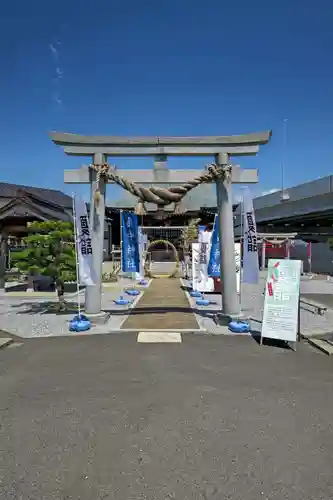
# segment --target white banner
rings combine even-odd
[[[200,264],[200,243],[192,243],[192,287],[194,291],[207,292],[214,292],[214,282],[213,278],[209,277],[205,271],[202,264]],[[240,282],[241,260],[241,252],[240,243],[235,243],[235,254],[236,272],[237,292],[240,293]],[[209,256],[210,248],[210,242],[207,250]]]
[[[140,262],[140,271],[139,273],[135,273],[137,278],[135,279],[140,280],[144,279],[145,272],[144,269],[144,265],[146,252],[147,242],[147,235],[142,232],[142,228],[140,227],[139,226],[138,231],[139,248]]]
[[[214,291],[214,282],[212,278],[207,276],[207,262],[206,266],[201,262],[199,262],[203,260],[203,252],[207,252],[206,259],[208,259],[209,251],[209,246],[207,243],[204,248],[200,243],[192,243],[192,287],[194,291],[204,292],[210,292]]]
[[[244,194],[243,202],[244,216],[244,230],[243,253],[243,269],[242,282],[249,284],[257,284],[259,281],[259,261],[258,254],[257,233],[253,203],[253,199],[250,192],[247,189]]]
[[[89,222],[85,203],[81,197],[75,196],[74,198],[74,202],[76,241],[76,249],[79,268],[79,280],[81,285],[91,286],[96,284],[96,275],[93,264],[93,252],[91,242]]]
[[[238,293],[240,293],[241,273],[241,244],[239,243],[234,243],[235,253],[236,274],[237,292]]]

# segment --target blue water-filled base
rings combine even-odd
[[[113,302],[117,305],[127,305],[131,303],[131,301],[127,299],[122,296],[120,296],[119,299],[114,300]]]
[[[201,293],[197,291],[190,291],[190,296],[195,298],[198,297],[196,298],[201,298]]]
[[[143,279],[139,281],[138,284],[142,286],[146,286],[148,285],[148,281]]]
[[[73,332],[77,332],[86,331],[91,329],[91,323],[89,319],[85,316],[81,314],[82,315],[76,315],[70,322],[69,326],[69,330]]]
[[[208,306],[210,304],[210,300],[206,299],[201,299],[203,298],[196,300],[196,305],[203,306]]]
[[[132,296],[136,296],[140,294],[140,291],[135,289],[129,289],[125,291],[126,294]]]
[[[250,326],[248,323],[244,322],[231,321],[228,325],[228,329],[232,332],[235,333],[246,333],[250,332]]]

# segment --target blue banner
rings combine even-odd
[[[124,272],[133,273],[140,272],[140,258],[139,249],[138,226],[138,219],[137,215],[131,212],[122,212],[121,217],[122,246],[122,271]]]
[[[214,221],[213,232],[212,236],[210,254],[208,266],[208,276],[213,277],[220,277],[220,244],[219,240],[218,219],[218,215],[216,215]]]

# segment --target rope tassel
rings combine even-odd
[[[96,205],[100,205],[99,204],[101,198],[101,194],[99,189],[96,189],[94,196],[95,201]]]
[[[144,202],[140,200],[138,200],[138,201],[135,208],[135,214],[139,216],[142,216],[147,214]]]
[[[175,203],[174,206],[174,214],[177,215],[182,215],[186,213],[186,209],[185,204],[181,201]]]

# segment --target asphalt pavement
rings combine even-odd
[[[331,499],[333,490],[332,458],[333,454],[333,360],[302,343],[296,352],[276,346],[260,346],[250,337],[183,335],[183,342],[178,344],[137,344],[135,335],[128,334],[27,340],[17,349],[7,348],[0,351],[0,498],[7,500],[144,500],[248,500],[269,499],[316,500]]]

